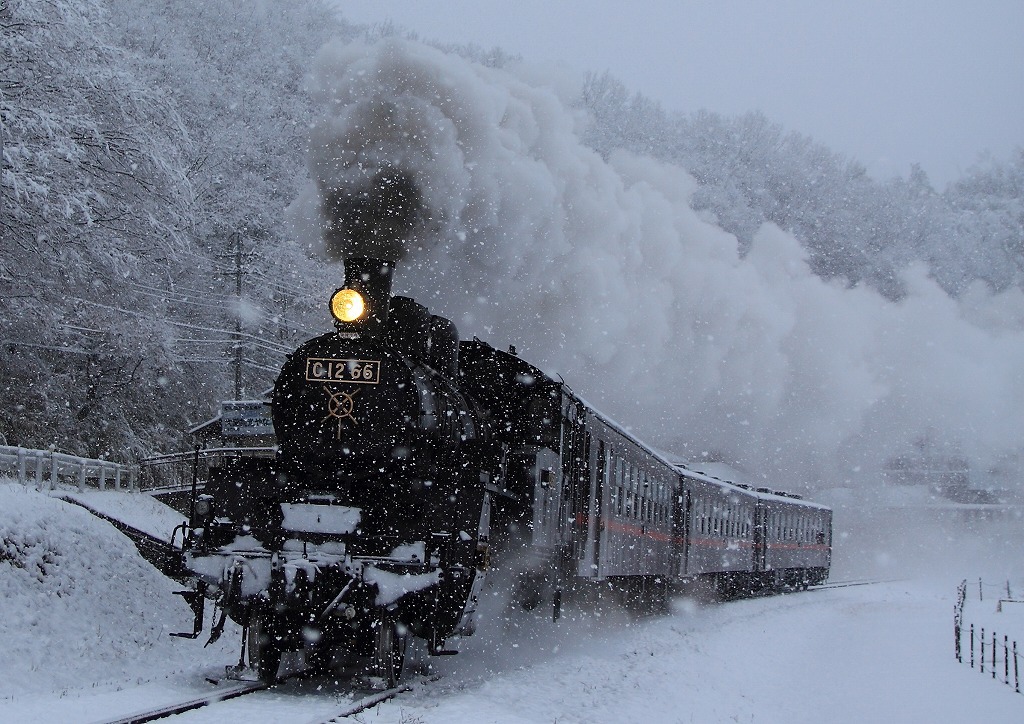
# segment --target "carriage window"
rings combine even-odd
[[[616,479],[618,487],[618,498],[617,513],[619,516],[623,515],[625,495],[625,469],[624,460],[620,457],[616,457]]]
[[[633,495],[632,519],[638,519],[640,515],[640,506],[639,473],[638,468],[633,463],[630,466]]]

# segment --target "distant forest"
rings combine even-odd
[[[322,303],[337,278],[285,235],[283,212],[304,179],[305,136],[314,112],[301,81],[317,48],[329,38],[371,38],[399,31],[350,25],[322,0],[151,0],[3,0],[0,4],[0,114],[3,140],[0,280],[0,442],[119,459],[182,448],[188,427],[213,415],[218,399],[259,397],[272,382],[285,353],[328,326]],[[731,118],[708,112],[671,113],[606,74],[588,77],[577,102],[592,118],[584,140],[602,155],[621,148],[680,165],[699,182],[692,205],[739,239],[742,251],[765,220],[790,231],[802,242],[815,273],[848,285],[869,285],[894,301],[903,295],[899,272],[913,262],[925,263],[938,283],[954,298],[978,283],[996,291],[1024,287],[1024,148],[1008,160],[986,159],[944,190],[935,190],[919,168],[905,178],[877,181],[859,164],[756,113]],[[499,51],[467,46],[444,49],[499,68],[515,59]]]

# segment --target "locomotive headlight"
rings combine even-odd
[[[353,322],[364,316],[366,309],[363,297],[358,291],[348,288],[343,288],[336,291],[330,299],[330,310],[335,319],[342,322]]]

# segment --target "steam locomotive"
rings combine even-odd
[[[564,595],[594,587],[614,590],[630,608],[660,609],[680,586],[701,584],[727,596],[819,583],[827,579],[831,553],[831,510],[793,496],[729,483],[667,459],[629,434],[571,390],[510,351],[500,351],[477,339],[460,341],[454,325],[409,298],[391,295],[394,262],[352,257],[345,262],[346,282],[330,299],[336,330],[302,344],[283,366],[272,393],[272,416],[279,449],[274,459],[239,458],[211,471],[204,493],[196,495],[181,557],[197,584],[183,594],[196,612],[194,637],[202,630],[204,600],[212,599],[220,613],[211,637],[219,636],[227,617],[240,624],[250,664],[266,682],[276,680],[283,652],[302,650],[307,668],[357,671],[377,687],[393,687],[401,673],[409,643],[416,640],[432,655],[449,654],[452,637],[472,635],[484,578],[497,561],[517,561],[510,594],[515,604],[529,610],[545,603],[557,620]]]

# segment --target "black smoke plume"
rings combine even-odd
[[[422,194],[411,176],[400,171],[387,169],[377,174],[366,186],[359,188],[345,188],[332,190],[323,198],[322,213],[326,221],[325,242],[329,254],[335,258],[365,257],[395,261],[402,257],[405,243],[426,215]]]

